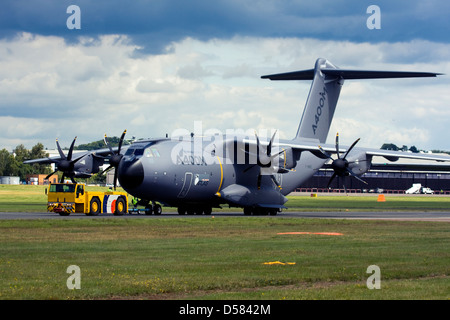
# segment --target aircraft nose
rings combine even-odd
[[[130,161],[124,160],[120,162],[118,169],[118,179],[121,186],[125,189],[133,189],[141,185],[144,179],[144,171],[143,166],[140,160]]]

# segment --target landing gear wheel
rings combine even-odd
[[[278,211],[279,210],[275,208],[271,208],[253,207],[244,207],[244,210],[243,208],[244,215],[248,216],[252,215],[259,216],[273,215],[271,216],[277,215]]]
[[[186,213],[186,209],[183,207],[178,207],[177,210],[178,214],[181,215],[185,215]]]
[[[145,209],[145,215],[151,215],[153,211],[153,206],[150,204],[146,206]]]
[[[157,204],[153,206],[153,213],[156,215],[161,215],[162,211],[162,209],[161,205]]]
[[[210,207],[206,207],[203,209],[203,213],[206,215],[211,215],[212,211],[212,208]]]

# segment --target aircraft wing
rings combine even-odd
[[[387,161],[395,162],[401,158],[445,162],[450,162],[450,155],[420,153],[416,153],[369,148],[358,147],[351,150],[348,156],[364,153],[364,155],[372,157],[377,156],[384,157]],[[325,144],[321,144],[317,141],[300,141],[298,142],[294,140],[284,141],[281,140],[273,143],[272,148],[274,150],[280,150],[284,148],[291,148],[299,152],[308,151],[320,158],[325,159],[330,158],[324,154],[323,151],[329,154],[336,154],[337,150],[336,145]],[[255,139],[243,139],[241,143],[237,142],[237,148],[257,158],[256,150],[261,149],[265,150],[270,142],[264,141],[259,142]],[[339,154],[344,154],[352,147],[347,147],[339,147]],[[227,141],[226,143],[231,149],[233,141]],[[249,152],[246,150],[254,150],[254,152]]]
[[[102,148],[104,149],[100,149],[91,151],[86,151],[75,153],[72,156],[73,159],[80,159],[89,155],[105,157],[109,155],[111,153],[110,152],[109,148]],[[36,163],[41,164],[50,164],[59,162],[62,158],[61,156],[52,156],[54,157],[50,157],[35,159],[27,160],[22,163],[27,164],[34,164]],[[113,148],[112,147],[113,151],[117,151],[117,147]],[[127,146],[122,149],[125,151]]]
[[[280,141],[273,144],[273,149],[278,150],[285,148],[291,148],[299,152],[307,151],[322,159],[329,159],[331,155],[336,154],[338,149],[341,157],[349,150],[348,159],[367,161],[371,162],[373,157],[382,157],[391,162],[395,162],[402,158],[403,159],[410,159],[426,161],[446,162],[450,162],[450,155],[406,152],[369,148],[358,147],[354,148],[354,144],[350,147],[340,147],[336,145],[332,145],[328,144],[320,145],[318,141],[300,141],[298,142],[294,140],[288,141]],[[244,143],[254,147],[258,144],[257,140],[245,139]],[[390,166],[397,169],[399,165],[395,165],[392,163],[384,163],[383,167],[388,170]],[[416,166],[401,165],[406,169],[415,170]],[[427,164],[417,165],[425,170]],[[259,144],[267,146],[269,142],[262,142]],[[440,167],[442,169],[446,167],[443,163]],[[450,163],[447,169],[447,171],[450,167]],[[436,165],[432,166],[437,168]]]
[[[444,162],[450,162],[450,155],[435,154],[421,153],[416,153],[369,148],[354,148],[350,154],[364,153],[368,156],[378,156],[383,157],[389,161],[394,162],[401,158],[410,159],[424,160]],[[282,147],[291,147],[299,151],[308,151],[312,153],[320,158],[326,159],[327,157],[323,155],[321,149],[328,153],[333,154],[337,153],[335,145],[323,145],[315,144],[314,142],[310,143],[281,143],[280,141],[279,146]],[[348,147],[344,147],[339,149],[339,153],[344,153],[348,151]]]
[[[410,159],[425,160],[429,160],[441,162],[450,162],[450,156],[448,155],[429,154],[417,153],[413,153],[400,151],[396,151],[371,149],[368,149],[364,151],[367,155],[374,156],[381,156],[385,158],[390,161],[394,162],[398,160],[399,158]]]

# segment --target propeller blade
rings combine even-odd
[[[336,134],[335,145],[338,159],[340,159],[339,148],[339,135],[338,133]]]
[[[272,144],[274,140],[275,136],[277,132],[278,131],[275,131],[271,139],[267,148],[267,153],[266,151],[267,156],[269,156],[270,158],[272,149]]]
[[[75,137],[71,144],[71,146],[70,146],[67,158],[68,161],[71,161],[72,157],[73,150],[75,142],[77,138],[78,137]]]
[[[260,145],[259,137],[258,136],[255,130],[255,135],[257,142],[257,147],[261,146]]]
[[[111,165],[109,166],[104,170],[101,172],[104,173],[112,169],[114,167]]]
[[[257,142],[257,162],[259,166],[260,163],[260,143],[259,138],[255,130],[255,135]]]
[[[117,152],[114,152],[111,146],[108,142],[107,140],[107,136],[105,133],[104,140],[105,144],[107,145],[110,151],[111,155],[109,158],[108,156],[110,164],[108,168],[101,173],[103,173],[113,168],[115,169],[114,174],[114,183],[113,181],[114,186],[114,190],[116,190],[117,184],[117,177],[118,179],[117,169],[122,158],[122,156],[120,153],[122,146],[127,130],[124,130],[119,140],[118,148]]]
[[[266,149],[266,154],[261,154],[261,146],[259,138],[255,130],[255,135],[257,142],[257,164],[261,167],[265,167],[269,165],[270,163],[270,159],[268,155],[267,156],[267,151]],[[269,146],[267,147],[268,149],[269,147]],[[268,144],[270,145],[270,143]]]
[[[55,171],[46,176],[44,179],[45,180],[49,179],[49,177],[50,177],[58,171],[59,170],[55,170]]]
[[[118,172],[117,168],[115,168],[114,177],[114,191],[116,190],[117,182],[117,170]]]
[[[82,155],[84,156],[81,156],[71,161],[72,164],[74,164],[84,157],[86,155]]]
[[[358,180],[363,183],[367,185],[368,183],[359,177],[355,174],[349,169],[347,167],[347,171],[350,175]]]
[[[119,154],[122,146],[122,144],[124,140],[124,136],[125,138],[126,132],[127,130],[125,129],[120,138],[118,148],[118,152]]]
[[[357,143],[359,142],[360,138],[356,139],[358,140],[355,140],[348,150],[346,152],[343,158],[344,159],[346,159],[346,157]]]
[[[338,173],[334,172],[327,185],[327,189],[328,189],[331,183],[336,176],[337,174]]]
[[[67,159],[61,148],[59,144],[58,139],[56,139],[56,142],[57,148],[61,158],[64,160],[66,160]]]
[[[105,133],[104,137],[104,141],[107,146],[109,149],[111,154],[115,154],[114,153],[111,146],[110,145],[107,140],[107,136]]]
[[[323,154],[329,159],[333,160],[331,156],[319,145],[318,147],[319,149],[322,153]]]

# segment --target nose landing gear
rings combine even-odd
[[[135,213],[140,214],[142,210],[146,215],[150,215],[152,214],[157,215],[161,215],[162,213],[162,208],[160,204],[156,204],[156,203],[152,201],[151,204],[149,201],[141,200],[134,198],[133,197],[132,202],[133,207],[129,209],[129,214]],[[146,208],[142,209],[138,208],[138,205],[142,205]]]

